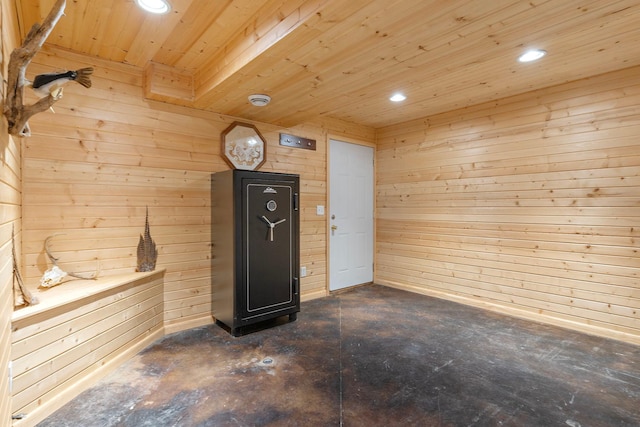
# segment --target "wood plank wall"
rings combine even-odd
[[[220,133],[236,119],[212,113],[143,99],[143,69],[104,61],[52,48],[45,48],[34,58],[27,76],[53,70],[94,66],[93,87],[88,89],[72,83],[66,86],[63,99],[54,106],[55,113],[43,112],[30,120],[32,136],[23,140],[23,249],[26,278],[30,286],[36,286],[42,274],[50,265],[43,249],[43,240],[50,235],[63,232],[52,240],[52,249],[64,270],[85,272],[95,270],[98,263],[103,275],[133,272],[136,265],[135,252],[139,236],[143,232],[146,206],[149,210],[150,231],[159,249],[158,267],[166,268],[164,302],[166,327],[175,330],[210,322],[210,173],[229,168],[220,156]],[[309,276],[301,281],[302,298],[326,295],[326,246],[325,217],[315,216],[315,205],[327,203],[326,176],[326,142],[328,134],[373,141],[374,131],[338,121],[326,121],[285,129],[258,123],[257,127],[267,140],[267,161],[260,170],[296,173],[301,175],[301,263],[307,267]],[[279,147],[279,131],[318,140],[317,151]]]
[[[19,255],[20,247],[20,172],[20,150],[14,139],[8,136],[6,121],[3,121],[0,130],[2,134],[0,138],[0,426],[9,426],[11,419],[11,405],[8,367],[10,362],[11,318],[13,311],[13,266],[11,237],[12,229],[16,229],[16,251]]]
[[[640,68],[636,67],[526,94],[377,130],[377,210],[376,281],[382,283],[624,340],[640,344]]]
[[[9,383],[8,366],[10,359],[10,325],[13,308],[13,268],[11,237],[12,229],[15,229],[16,253],[20,257],[21,222],[20,218],[21,190],[21,175],[20,164],[21,154],[19,141],[8,135],[6,120],[3,117],[0,121],[0,427],[6,427],[11,425],[11,394],[9,390]],[[6,75],[9,55],[17,44],[18,34],[12,17],[15,16],[15,2],[8,0],[0,0],[0,71],[4,82]],[[5,85],[2,85],[2,96],[4,99]]]

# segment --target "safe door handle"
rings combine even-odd
[[[276,225],[278,225],[286,221],[286,218],[280,220],[273,223],[267,218],[263,214],[262,218],[267,224],[269,228],[269,241],[274,241],[274,239],[273,235],[274,235],[273,231]]]

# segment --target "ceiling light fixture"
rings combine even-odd
[[[136,2],[142,9],[151,13],[158,14],[166,14],[171,10],[171,6],[167,0],[136,0]]]
[[[520,56],[518,59],[521,62],[530,62],[535,61],[541,58],[546,55],[547,52],[545,50],[535,49],[531,49],[533,50],[529,50]]]
[[[394,93],[389,99],[393,102],[400,102],[405,100],[406,98],[406,96],[401,93]]]
[[[267,105],[271,101],[271,97],[267,95],[263,94],[253,94],[248,97],[248,98],[251,104],[255,106],[262,107]]]

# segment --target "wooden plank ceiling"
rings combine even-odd
[[[215,0],[173,0],[170,14],[153,17],[138,9],[133,0],[68,0],[65,14],[49,38],[47,43],[85,54],[141,67],[145,70],[146,97],[288,127],[322,116],[332,116],[376,128],[640,64],[640,0]],[[23,37],[35,22],[42,22],[55,0],[17,0],[19,21]],[[516,59],[527,47],[546,49],[549,54],[537,63],[521,64]],[[246,98],[254,93],[271,95],[272,103],[265,107],[253,107]],[[403,91],[408,98],[398,105],[387,100],[394,91]]]

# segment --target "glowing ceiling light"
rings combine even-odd
[[[389,99],[393,102],[400,102],[405,100],[406,98],[406,96],[401,93],[394,93]]]
[[[137,5],[146,11],[156,14],[165,14],[169,12],[171,8],[170,3],[166,0],[136,0]]]
[[[539,59],[546,55],[547,52],[543,50],[537,49],[531,49],[533,50],[529,50],[520,56],[518,59],[521,62],[531,62]]]

